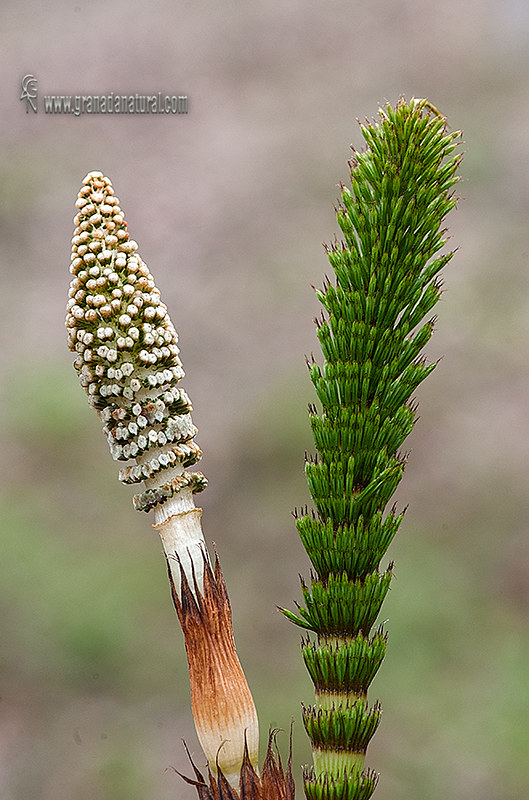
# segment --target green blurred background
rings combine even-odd
[[[302,455],[311,445],[305,405],[314,398],[303,358],[317,347],[312,319],[319,309],[312,288],[329,269],[321,244],[336,232],[333,210],[352,144],[362,145],[356,119],[375,116],[379,102],[426,96],[466,135],[461,204],[448,221],[457,255],[448,267],[430,359],[444,358],[420,391],[420,419],[409,442],[410,461],[397,498],[409,511],[388,557],[396,561],[396,578],[383,610],[390,634],[390,650],[370,695],[383,701],[384,719],[368,753],[368,764],[381,772],[377,800],[516,800],[529,794],[529,537],[528,533],[529,309],[527,218],[529,203],[529,6],[524,0],[449,2],[334,1],[162,2],[139,5],[123,0],[35,4],[26,0],[4,0],[0,13],[2,82],[0,87],[1,339],[0,796],[5,800],[191,800],[195,795],[170,768],[189,772],[181,737],[203,763],[192,725],[183,641],[170,600],[161,549],[149,517],[136,513],[72,367],[63,324],[74,204],[81,181],[90,169],[108,174],[180,335],[183,361],[210,488],[200,497],[207,539],[216,542],[230,590],[239,651],[259,708],[264,741],[269,724],[286,728],[295,719],[294,771],[311,758],[300,720],[300,704],[313,696],[299,653],[299,633],[275,609],[300,599],[297,574],[309,572],[289,511],[307,501]],[[26,115],[19,82],[28,72],[37,76],[41,94],[187,93],[190,113],[182,117]]]

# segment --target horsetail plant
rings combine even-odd
[[[399,452],[415,421],[414,391],[433,369],[420,354],[433,333],[434,317],[423,322],[441,295],[439,273],[453,253],[438,254],[445,243],[442,220],[457,202],[452,192],[460,157],[453,154],[460,134],[447,132],[445,120],[426,100],[401,102],[380,112],[380,121],[360,127],[368,148],[351,160],[351,190],[342,185],[337,218],[345,239],[326,248],[336,279],[327,278],[317,295],[324,309],[315,324],[325,360],[321,368],[312,357],[308,369],[322,410],[308,406],[317,455],[306,457],[306,477],[315,508],[295,512],[297,529],[314,568],[309,586],[302,580],[303,605],[296,613],[281,609],[289,619],[308,633],[302,644],[303,659],[315,686],[316,704],[303,709],[303,722],[312,744],[313,766],[303,772],[307,800],[369,800],[376,786],[377,774],[364,768],[366,748],[380,721],[380,704],[368,705],[367,691],[385,656],[387,634],[376,622],[391,581],[393,565],[381,570],[381,562],[404,516],[386,507],[402,476],[407,458]],[[235,649],[228,596],[218,560],[210,561],[193,496],[207,486],[202,473],[186,471],[200,459],[188,396],[178,384],[184,373],[178,356],[177,335],[149,271],[132,241],[110,181],[98,171],[86,176],[78,198],[72,250],[71,281],[66,323],[80,381],[100,418],[114,459],[130,463],[119,472],[122,482],[145,485],[133,501],[137,510],[154,511],[154,524],[164,548],[173,600],[184,634],[190,676],[192,707],[198,737],[208,761],[206,778],[193,763],[195,779],[184,778],[195,786],[200,800],[295,800],[290,757],[284,770],[271,733],[261,775],[257,767],[258,725],[255,707]]]
[[[454,253],[439,254],[445,244],[443,219],[457,202],[453,193],[460,156],[454,154],[460,134],[447,131],[445,120],[426,100],[407,102],[401,100],[394,109],[388,105],[377,122],[360,126],[368,149],[355,153],[351,162],[351,189],[341,184],[341,201],[336,216],[345,240],[325,248],[336,279],[326,279],[317,296],[324,309],[315,322],[324,360],[321,368],[312,357],[307,366],[321,407],[308,406],[316,456],[306,456],[305,473],[315,510],[295,511],[297,529],[314,569],[309,586],[302,580],[304,607],[298,606],[298,614],[282,609],[291,621],[317,637],[302,641],[303,659],[315,687],[316,704],[303,709],[303,723],[312,744],[313,766],[304,771],[305,796],[311,800],[367,800],[375,790],[377,775],[364,767],[366,749],[380,722],[380,704],[368,705],[367,691],[385,656],[387,636],[377,619],[392,578],[393,564],[381,570],[381,562],[404,517],[394,508],[384,511],[403,474],[407,458],[399,451],[414,425],[416,407],[412,394],[434,368],[421,354],[433,333],[435,317],[426,318],[442,294],[439,273]]]

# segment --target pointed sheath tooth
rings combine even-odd
[[[247,747],[244,754],[238,793],[233,788],[226,780],[221,771],[218,775],[218,781],[208,767],[207,781],[195,764],[184,741],[184,746],[194,773],[194,779],[178,773],[186,782],[196,788],[200,800],[273,800],[295,800],[295,785],[292,773],[292,727],[291,725],[289,755],[285,769],[276,745],[276,737],[279,729],[270,731],[266,756],[260,777],[250,762]]]
[[[202,508],[192,507],[171,515],[163,521],[153,526],[160,536],[165,553],[168,558],[172,576],[176,591],[181,595],[181,570],[185,574],[189,585],[194,587],[195,580],[199,591],[203,593],[204,585],[204,570],[205,546],[201,523]]]

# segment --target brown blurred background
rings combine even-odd
[[[301,599],[297,575],[309,570],[289,511],[307,501],[302,455],[311,445],[305,406],[314,398],[303,356],[318,350],[312,319],[319,308],[312,290],[329,268],[322,246],[337,231],[333,211],[338,181],[348,179],[349,144],[362,145],[356,118],[375,117],[379,102],[426,96],[466,135],[461,204],[448,220],[456,255],[447,270],[437,329],[428,354],[443,360],[419,392],[420,419],[409,442],[410,461],[397,498],[409,511],[389,555],[396,563],[396,578],[383,610],[390,634],[390,650],[370,695],[384,706],[383,722],[369,749],[368,764],[382,773],[377,800],[518,800],[529,791],[529,536],[528,532],[529,304],[527,221],[529,202],[529,5],[522,0],[315,2],[168,2],[133,4],[124,0],[42,4],[5,0],[1,9],[1,372],[0,797],[9,800],[191,800],[193,793],[168,766],[189,772],[181,737],[202,762],[191,719],[183,642],[169,596],[163,559],[149,517],[136,513],[71,365],[63,323],[75,196],[86,172],[100,168],[111,178],[143,257],[151,268],[180,335],[183,362],[210,488],[200,497],[207,539],[217,543],[231,595],[240,655],[256,697],[263,731],[295,721],[294,771],[311,759],[298,709],[313,696],[299,653],[299,634],[274,608]],[[55,116],[24,111],[20,82],[32,72],[42,94],[164,93],[189,95],[188,116]]]

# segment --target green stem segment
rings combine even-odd
[[[302,580],[303,605],[296,614],[283,609],[290,621],[316,634],[316,640],[303,641],[303,658],[316,688],[316,705],[303,709],[303,722],[312,744],[314,766],[304,772],[306,797],[316,800],[358,800],[371,797],[376,785],[376,774],[363,770],[366,748],[380,721],[381,707],[367,704],[368,689],[385,655],[386,636],[380,627],[372,632],[392,578],[392,564],[382,570],[380,563],[398,529],[404,514],[385,509],[403,474],[407,458],[398,452],[414,425],[416,409],[412,394],[433,369],[420,354],[433,333],[434,319],[423,320],[441,296],[439,273],[453,253],[439,254],[444,244],[443,218],[457,203],[453,193],[460,156],[454,154],[460,134],[448,132],[444,118],[426,101],[413,100],[382,109],[377,123],[360,126],[368,148],[351,159],[351,188],[343,187],[337,219],[345,240],[326,248],[336,280],[327,280],[317,294],[324,310],[315,323],[325,362],[321,367],[312,359],[308,365],[321,409],[308,407],[317,454],[306,458],[305,472],[316,511],[295,512],[297,529],[315,570],[309,586]]]

